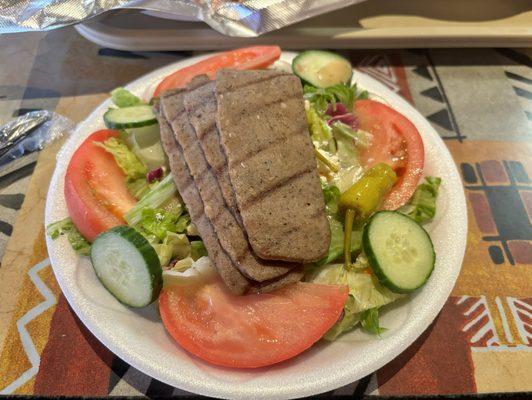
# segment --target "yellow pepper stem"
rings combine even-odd
[[[351,209],[347,209],[345,213],[345,222],[344,245],[344,250],[345,268],[349,270],[351,263],[351,237],[354,219],[355,217],[355,211]]]

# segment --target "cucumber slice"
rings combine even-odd
[[[105,124],[109,129],[118,129],[137,128],[158,123],[150,105],[138,105],[138,106],[134,106],[122,108],[110,108],[103,116]]]
[[[96,275],[108,291],[123,304],[133,307],[142,307],[146,306],[158,298],[162,285],[162,269],[156,252],[144,237],[133,228],[126,226],[118,226],[99,235],[92,244],[90,256]]]
[[[318,50],[310,50],[301,53],[293,60],[292,65],[293,72],[305,82],[307,82],[314,86],[321,88],[329,87],[338,84],[350,84],[353,71],[350,62],[346,59],[334,53]]]
[[[382,211],[375,214],[365,226],[362,239],[363,250],[368,258],[371,267],[381,283],[392,291],[398,293],[409,293],[425,284],[433,270],[435,262],[435,254],[432,242],[427,232],[416,222],[410,218],[398,212],[392,211]]]

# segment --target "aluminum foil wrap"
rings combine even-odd
[[[80,22],[109,10],[120,8],[133,8],[165,13],[186,18],[202,20],[221,33],[232,36],[251,37],[275,30],[299,21],[357,3],[365,0],[201,0],[11,0],[0,0],[0,33],[49,30]]]

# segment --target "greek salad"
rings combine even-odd
[[[281,52],[277,46],[257,46],[218,54],[175,72],[164,79],[153,92],[153,99],[142,99],[122,87],[111,92],[112,105],[103,117],[102,130],[92,133],[74,153],[66,171],[64,192],[69,218],[49,224],[46,232],[53,240],[63,236],[80,256],[88,256],[100,281],[117,300],[129,307],[144,307],[157,301],[164,326],[182,347],[208,362],[238,368],[255,368],[274,364],[297,355],[321,339],[331,341],[354,329],[361,329],[379,338],[387,329],[379,323],[379,315],[386,306],[422,287],[427,282],[435,265],[435,253],[431,238],[423,226],[434,218],[441,179],[424,175],[424,152],[422,139],[417,129],[406,117],[352,82],[353,68],[349,61],[338,54],[316,50],[301,52],[289,66],[279,60]],[[331,235],[331,241],[326,257],[305,267],[302,281],[268,293],[257,293],[239,296],[227,291],[210,264],[207,249],[176,187],[160,137],[160,128],[152,107],[153,100],[166,91],[183,87],[197,75],[205,74],[211,79],[222,68],[249,70],[287,67],[301,79],[310,138],[313,144]]]

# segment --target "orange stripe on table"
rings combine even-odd
[[[49,338],[41,357],[40,367],[36,379],[34,390],[34,395],[55,396],[102,396],[108,394],[108,389],[110,370],[113,354],[102,345],[85,327],[74,314],[63,295],[61,295],[51,323]]]

